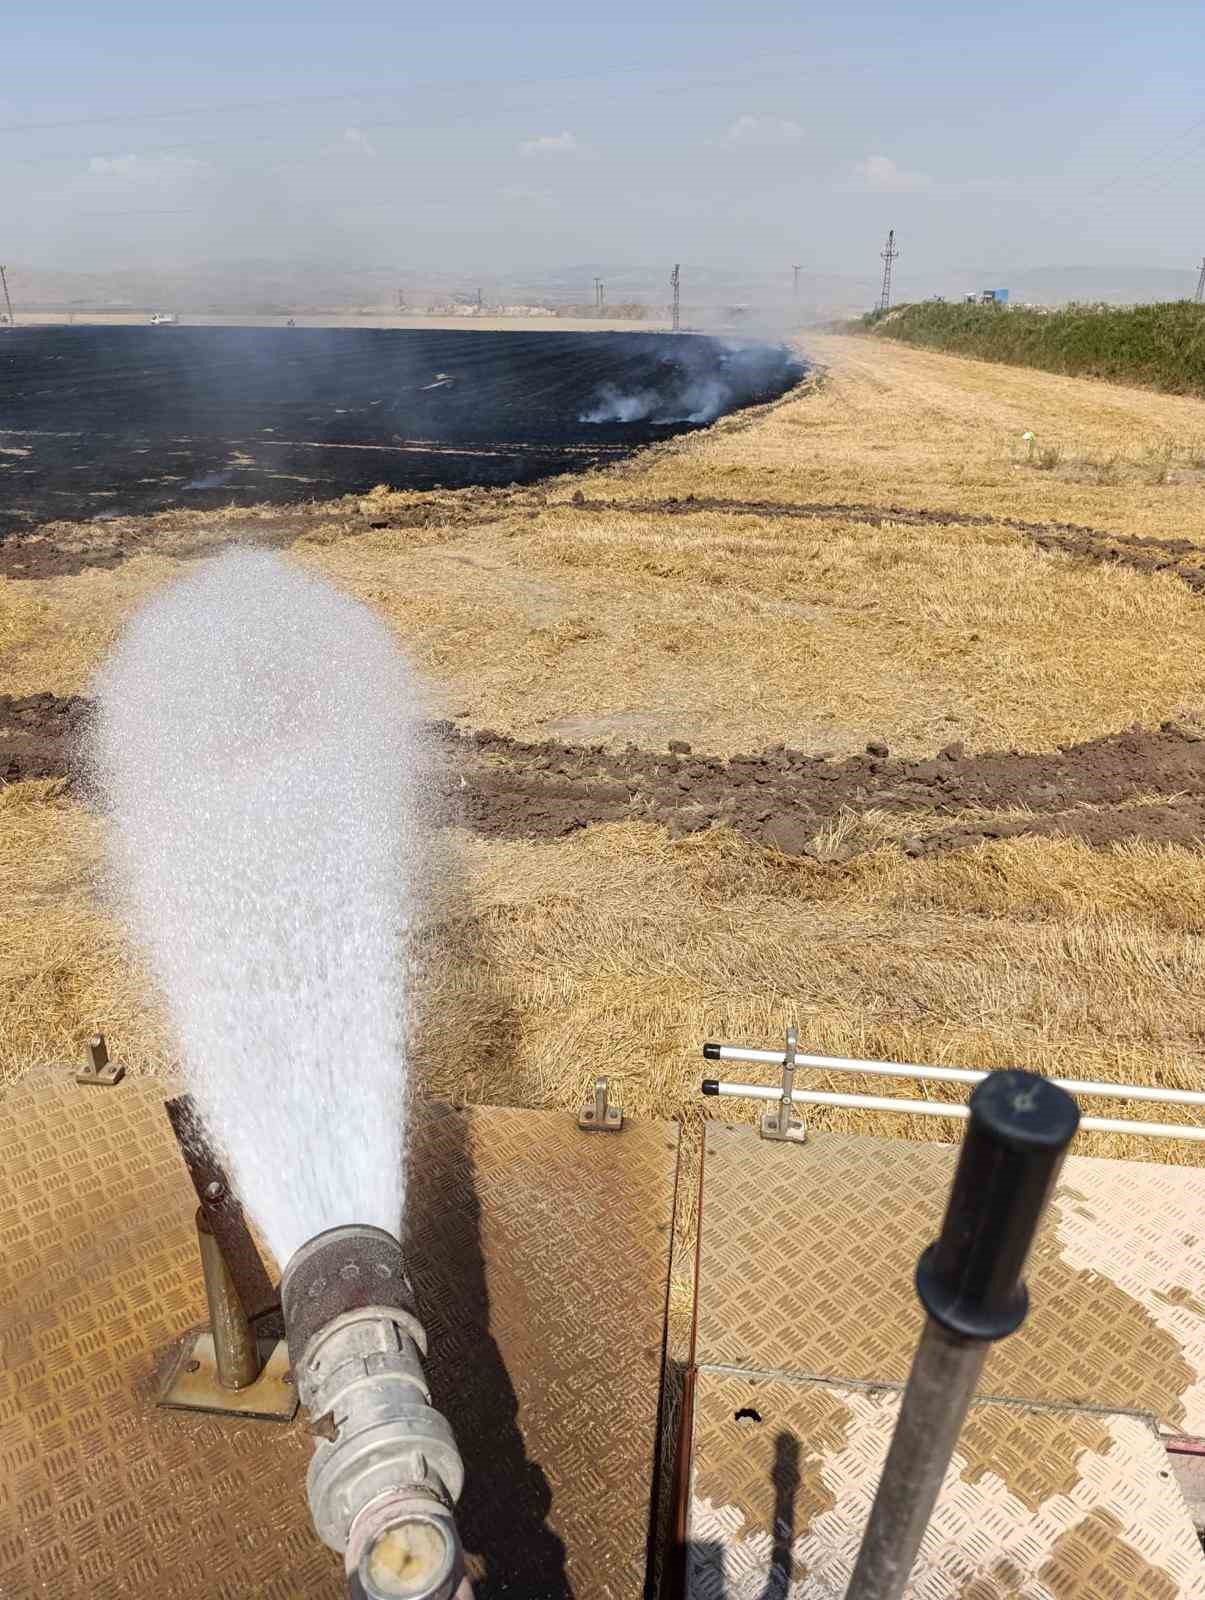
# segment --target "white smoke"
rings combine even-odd
[[[676,340],[672,357],[661,362],[662,381],[626,391],[611,383],[602,384],[579,420],[591,424],[648,422],[661,425],[709,423],[730,410],[784,391],[800,380],[806,369],[804,361],[784,346],[691,338]]]

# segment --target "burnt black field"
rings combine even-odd
[[[780,346],[660,334],[178,327],[114,328],[71,326],[0,333],[0,535],[51,520],[84,520],[192,507],[324,499],[382,484],[415,489],[522,483],[616,459],[652,441],[704,425],[727,411],[776,397],[803,377],[803,362]]]

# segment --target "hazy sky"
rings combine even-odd
[[[241,5],[212,0],[183,19],[165,3],[10,3],[5,9],[0,125],[0,258],[45,267],[163,266],[240,258],[290,258],[480,273],[597,262],[601,269],[682,261],[764,271],[797,261],[815,272],[873,273],[886,227],[899,231],[899,291],[920,290],[936,272],[959,268],[995,278],[1022,267],[1092,262],[1191,269],[1205,250],[1205,111],[1200,102],[1205,49],[1201,4],[849,2],[792,11],[756,0],[581,7],[581,20],[543,0],[408,7],[382,3]]]

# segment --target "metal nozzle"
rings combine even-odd
[[[420,1596],[452,1596],[464,1570],[456,1527],[447,1509],[416,1496],[388,1495],[364,1510],[353,1522],[346,1557],[347,1572],[353,1583],[353,1592],[367,1600],[411,1600]]]
[[[398,1241],[381,1229],[356,1224],[325,1231],[300,1248],[285,1268],[281,1290],[292,1372],[317,1440],[306,1487],[316,1530],[327,1546],[343,1553],[352,1591],[366,1600],[451,1600],[464,1576],[463,1556],[452,1510],[463,1486],[464,1468],[448,1423],[434,1408],[421,1363],[427,1347]]]

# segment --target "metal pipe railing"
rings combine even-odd
[[[791,1098],[795,1103],[966,1120],[969,1114],[966,1104],[830,1091],[792,1089]],[[1081,1117],[1080,1126],[1084,1131],[1131,1134],[1135,1136],[1205,1142],[1205,1128],[1187,1124],[1163,1124],[1123,1118],[1086,1117]],[[771,1086],[703,1080],[702,1093],[708,1096],[724,1096],[778,1102],[781,1098],[781,1088]],[[797,1057],[797,1066],[806,1058]]]
[[[961,1068],[899,1063],[809,1054],[795,1051],[794,1068],[807,1067],[834,1072],[846,1072],[949,1083],[975,1085],[989,1076],[986,1071]],[[1051,1078],[1047,1080],[1075,1095],[1192,1106],[1205,1109],[1205,1091],[1185,1090],[1100,1081],[1065,1078]],[[785,1051],[707,1043],[702,1047],[705,1060],[734,1061],[783,1066],[786,1058]]]
[[[705,1060],[737,1061],[778,1066],[782,1071],[782,1085],[772,1086],[706,1079],[701,1084],[702,1094],[779,1102],[781,1108],[792,1103],[966,1120],[969,1111],[965,1103],[909,1099],[870,1094],[794,1088],[794,1073],[802,1067],[831,1072],[976,1086],[990,1077],[986,1071],[800,1053],[794,1028],[788,1030],[785,1049],[764,1049],[708,1042],[702,1047]],[[1044,1079],[1072,1095],[1118,1099],[1205,1109],[1205,1091],[1065,1078]],[[1135,1119],[1083,1116],[1080,1125],[1087,1131],[1205,1143],[1205,1125],[1139,1121]],[[796,1140],[807,1136],[802,1123],[797,1124]]]

